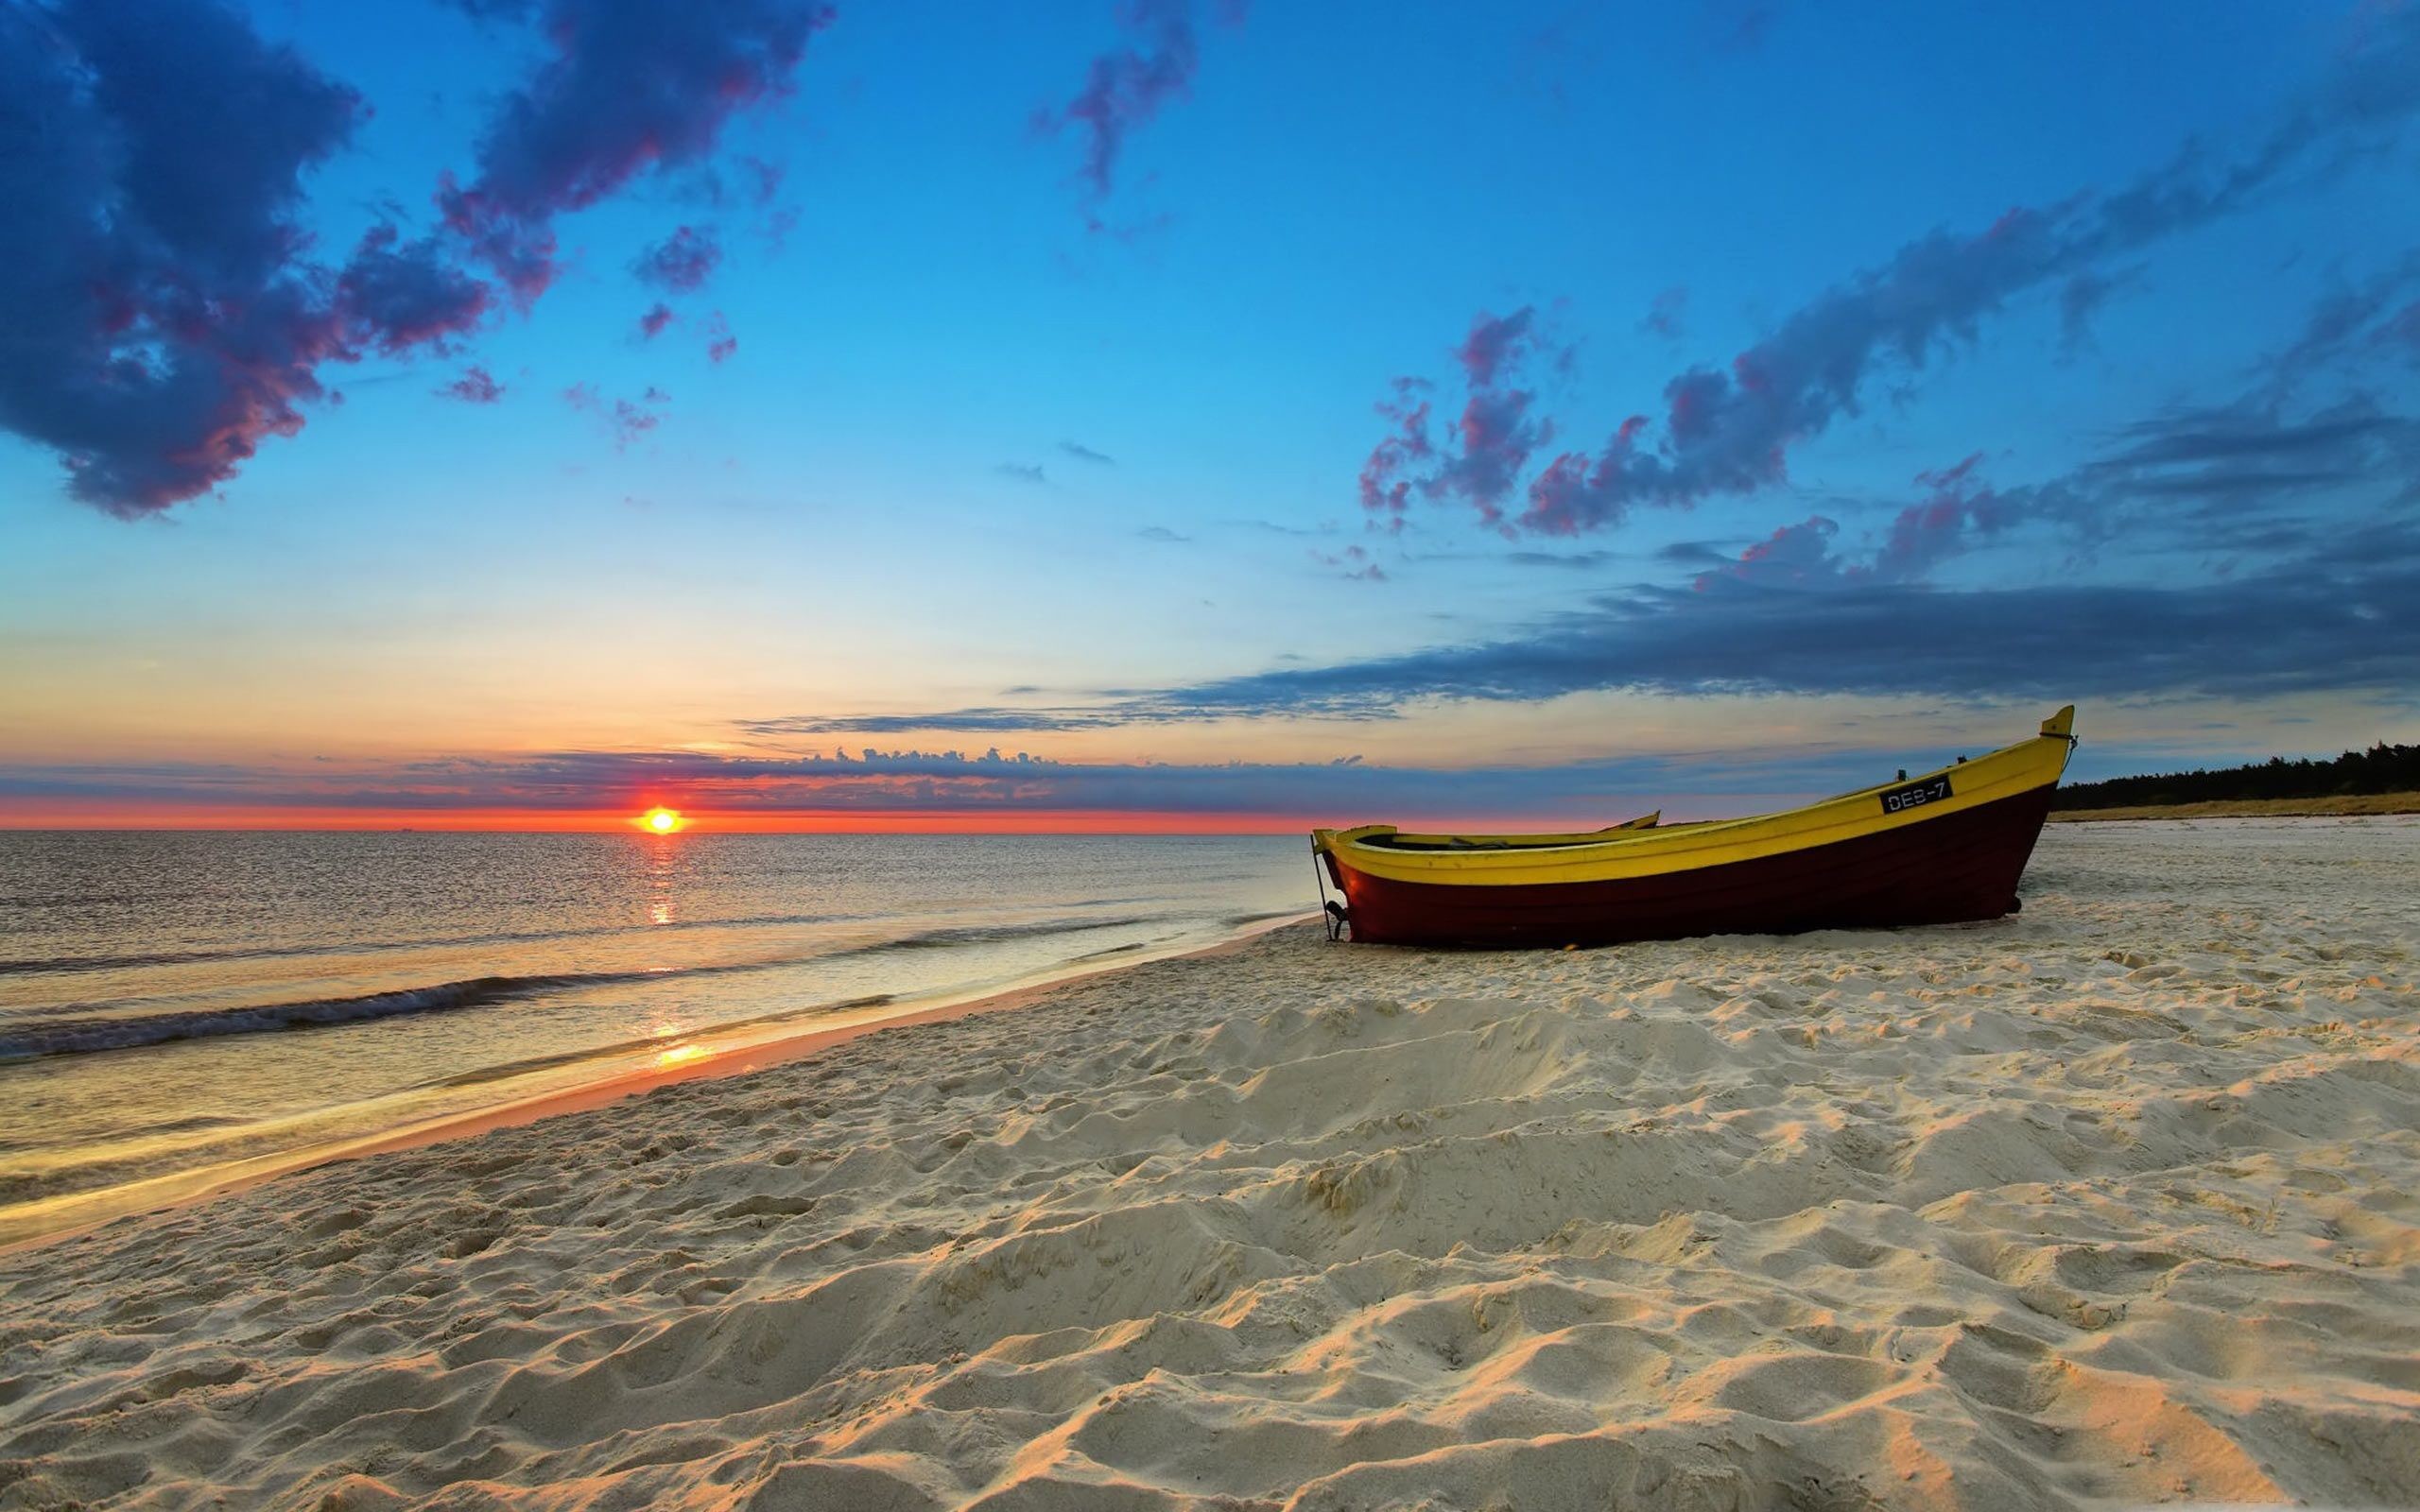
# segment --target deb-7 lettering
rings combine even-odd
[[[1947,799],[1953,795],[1949,777],[1945,774],[1886,790],[1879,795],[1884,813],[1894,814]]]

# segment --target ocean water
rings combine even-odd
[[[731,1055],[775,1038],[879,1020],[942,1002],[1211,943],[1317,907],[1306,843],[1298,837],[1218,837],[0,833],[0,1243],[133,1210],[319,1148],[651,1067]]]

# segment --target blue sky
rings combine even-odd
[[[1932,752],[2004,743],[2069,696],[2085,702],[2083,774],[2418,735],[2420,197],[2412,194],[2420,24],[2407,6],[1815,8],[1726,0],[1613,18],[1586,9],[1252,5],[806,6],[785,0],[56,1],[0,17],[10,202],[44,210],[0,233],[11,342],[0,350],[0,782],[33,817],[582,808],[667,796],[711,810],[1248,816],[1532,816],[1805,792]],[[1009,780],[928,760],[994,747],[1056,764]],[[890,774],[788,766],[838,746],[896,753]],[[644,270],[665,247],[716,252],[669,279]]]

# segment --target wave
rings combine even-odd
[[[0,974],[49,974],[138,969],[213,962],[441,949],[469,945],[504,944],[709,928],[738,928],[845,922],[857,916],[823,914],[767,914],[676,920],[668,923],[638,922],[563,929],[501,932],[370,941],[329,941],[280,946],[238,946],[167,952],[0,959]]]
[[[643,979],[666,973],[641,971],[484,977],[344,998],[318,999],[226,1008],[188,1010],[122,1018],[86,1018],[0,1033],[0,1061],[155,1045],[179,1040],[357,1022],[404,1015],[454,1011],[547,991]]]
[[[52,1022],[0,1026],[0,1064],[59,1056],[147,1047],[185,1040],[358,1023],[397,1017],[456,1012],[546,993],[681,977],[755,971],[892,952],[959,948],[1143,924],[1145,918],[1106,919],[1056,919],[1015,924],[950,926],[802,955],[647,970],[487,976],[352,996],[112,1016],[91,1013]]]
[[[889,940],[871,942],[836,953],[841,956],[1006,942],[1065,934],[1141,925],[1154,921],[1144,918],[1120,918],[1104,919],[1056,919],[1016,924],[940,927]]]

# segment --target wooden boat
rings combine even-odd
[[[2042,723],[2038,736],[1984,756],[1782,812],[1727,820],[1660,826],[1654,815],[1611,830],[1571,834],[1407,835],[1385,824],[1313,832],[1313,851],[1345,901],[1329,908],[1359,942],[1490,947],[1588,945],[1720,933],[1767,933],[1952,922],[1997,918],[2018,908],[2015,890],[2074,745],[2071,705]]]

